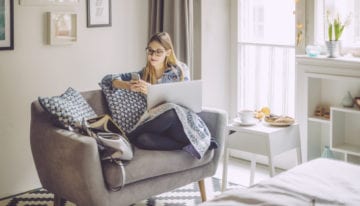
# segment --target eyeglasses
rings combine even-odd
[[[146,51],[147,55],[150,55],[151,56],[155,53],[156,56],[160,57],[164,54],[165,50],[159,49],[155,50],[149,47],[145,49],[147,50]]]

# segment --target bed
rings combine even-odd
[[[360,166],[341,161],[322,158],[319,158],[295,167],[272,178],[262,181],[257,184],[245,189],[230,190],[225,192],[211,200],[200,205],[202,206],[221,206],[244,205],[317,205],[352,205],[356,206],[360,205]]]

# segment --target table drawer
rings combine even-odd
[[[227,137],[227,148],[230,149],[235,149],[242,150],[242,151],[254,153],[262,155],[267,155],[268,153],[268,140],[266,136],[264,135],[256,135],[252,133],[240,132],[236,132],[231,134]]]

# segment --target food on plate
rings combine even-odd
[[[268,107],[263,107],[259,110],[255,111],[254,116],[255,118],[259,119],[263,119],[265,116],[270,115],[270,108]]]
[[[260,111],[264,113],[266,115],[270,115],[270,111],[271,111],[269,107],[262,107]]]
[[[287,116],[280,116],[272,114],[271,114],[267,116],[265,116],[265,122],[270,123],[268,124],[279,125],[288,125],[293,124],[295,120],[294,119],[294,118]]]

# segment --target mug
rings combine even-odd
[[[238,116],[241,122],[244,123],[249,123],[253,121],[254,119],[254,111],[245,109],[243,110],[242,110],[238,112]]]

